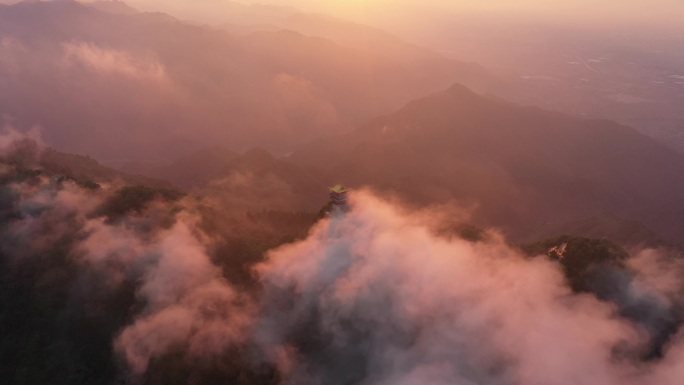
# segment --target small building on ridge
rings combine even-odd
[[[344,185],[338,184],[333,187],[329,187],[330,195],[330,201],[336,206],[346,206],[348,202],[349,189],[347,189]]]

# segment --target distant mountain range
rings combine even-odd
[[[456,85],[447,90],[413,102],[391,115],[377,119],[361,129],[326,140],[312,141],[288,157],[279,159],[263,150],[255,150],[228,160],[220,170],[211,151],[204,156],[199,153],[176,163],[168,172],[179,185],[192,186],[210,195],[242,196],[257,186],[262,189],[257,200],[266,205],[310,210],[324,201],[325,186],[341,181],[354,187],[369,186],[421,205],[453,201],[474,210],[472,221],[478,225],[498,227],[514,239],[526,241],[562,233],[608,238],[625,243],[682,242],[680,215],[684,209],[684,182],[678,177],[684,170],[684,156],[629,128],[609,121],[579,119],[534,108],[522,107],[490,97],[481,96],[461,86]],[[195,164],[196,176],[182,181],[181,176]],[[188,181],[214,178],[203,187]]]
[[[536,231],[552,231],[568,222],[599,215],[640,222],[667,239],[681,241],[682,224],[679,218],[684,206],[684,181],[680,177],[684,171],[684,156],[629,128],[609,121],[579,119],[530,107],[522,107],[492,98],[480,96],[461,86],[455,85],[448,90],[410,103],[395,113],[377,120],[364,128],[338,138],[316,142],[295,153],[290,159],[301,164],[318,164],[330,174],[353,185],[368,184],[392,190],[413,201],[424,203],[454,199],[476,205],[475,216],[485,223],[503,227],[509,233],[518,236]]]
[[[420,205],[454,201],[473,210],[472,222],[482,227],[493,226],[500,228],[513,239],[528,241],[559,234],[572,234],[611,239],[623,243],[659,244],[663,241],[677,243],[683,242],[680,215],[684,209],[684,182],[678,176],[684,172],[684,156],[628,127],[609,121],[581,119],[529,107],[523,107],[491,97],[482,96],[456,84],[449,89],[412,102],[393,114],[376,119],[360,129],[328,139],[315,140],[301,147],[288,157],[279,158],[260,149],[219,161],[213,150],[200,152],[180,160],[166,170],[168,178],[181,186],[195,188],[210,196],[248,196],[263,204],[283,208],[311,210],[325,201],[325,187],[340,182],[356,187],[368,186]]]
[[[2,42],[0,61],[0,112],[22,127],[42,125],[47,142],[61,150],[89,155],[101,160],[113,158],[146,159],[153,157],[173,158],[207,146],[220,145],[237,151],[259,145],[281,153],[313,137],[322,137],[347,130],[374,116],[390,112],[410,100],[442,88],[445,83],[460,82],[481,90],[497,81],[478,66],[444,58],[433,52],[408,45],[391,38],[365,49],[291,31],[264,31],[247,35],[234,35],[208,27],[193,25],[163,14],[101,11],[102,2],[88,6],[72,1],[24,2],[0,9],[0,35]]]

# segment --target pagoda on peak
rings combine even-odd
[[[338,184],[333,187],[329,187],[330,195],[330,200],[334,206],[346,206],[348,202],[349,189],[344,186],[340,184]]]

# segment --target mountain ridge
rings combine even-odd
[[[684,156],[631,128],[605,120],[589,120],[514,104],[477,95],[461,86],[453,86],[447,90],[410,102],[393,114],[379,118],[364,127],[335,139],[319,141],[294,153],[290,158],[294,163],[327,165],[326,171],[353,184],[385,185],[402,192],[408,199],[424,203],[439,197],[480,204],[480,217],[487,223],[520,234],[533,230],[519,228],[527,219],[536,223],[535,228],[561,226],[564,221],[580,221],[582,216],[591,217],[604,210],[626,220],[637,220],[668,239],[681,241],[676,215],[666,213],[664,207],[681,207],[684,184],[677,176],[684,171]],[[660,214],[648,216],[652,211]]]

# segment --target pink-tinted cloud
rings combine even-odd
[[[153,60],[139,58],[126,51],[102,47],[91,43],[74,41],[62,44],[63,54],[63,65],[66,67],[81,66],[89,70],[105,75],[116,75],[136,79],[143,79],[157,81],[165,80],[166,72],[163,66],[159,63]]]
[[[264,318],[259,336],[264,345],[286,348],[303,323],[327,341],[318,353],[349,364],[360,383],[387,384],[501,384],[575,384],[580,383],[619,384],[644,375],[636,364],[615,359],[616,349],[638,350],[645,338],[640,328],[617,315],[617,307],[588,295],[579,295],[571,293],[557,264],[542,257],[527,259],[494,235],[488,242],[473,243],[456,239],[448,240],[437,237],[411,215],[399,214],[392,206],[366,194],[356,194],[352,211],[320,223],[307,240],[272,251],[267,262],[256,267],[266,291]],[[345,363],[333,362],[319,363],[311,352],[295,352],[290,356],[310,378],[323,378],[325,383],[344,383],[344,377],[335,380]],[[290,305],[282,305],[283,293],[291,293]]]

